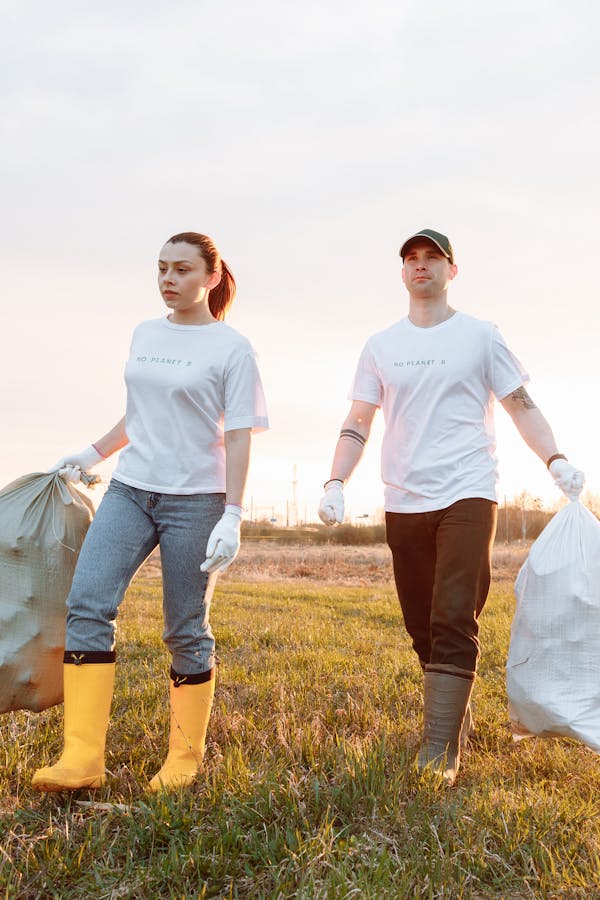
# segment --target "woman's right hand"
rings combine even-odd
[[[212,573],[226,570],[235,559],[239,551],[241,539],[240,535],[242,512],[242,507],[232,504],[227,504],[223,515],[212,530],[207,543],[206,558],[200,567],[202,572]]]
[[[81,473],[87,471],[92,468],[103,460],[102,456],[92,444],[82,450],[64,456],[48,469],[48,472],[57,472],[66,482],[77,483],[81,480]]]

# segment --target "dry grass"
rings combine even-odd
[[[464,758],[456,788],[444,792],[437,783],[417,777],[412,764],[421,729],[422,676],[401,623],[386,547],[289,547],[247,542],[234,568],[218,583],[212,616],[220,662],[204,767],[197,784],[186,792],[157,798],[144,788],[167,751],[169,657],[161,641],[162,620],[158,561],[152,558],[131,586],[120,616],[119,663],[107,748],[108,784],[95,794],[39,796],[30,787],[33,768],[55,757],[61,746],[61,708],[38,714],[16,712],[0,718],[0,896],[6,900],[61,898],[238,898],[244,900],[332,900],[406,898],[434,900],[600,899],[600,769],[597,757],[575,742],[553,740],[512,743],[507,717],[504,669],[514,602],[511,583],[527,549],[521,546],[496,548],[496,577],[481,623],[483,654],[475,695],[477,731]]]
[[[244,540],[239,555],[231,568],[220,577],[221,582],[245,582],[254,583],[297,580],[344,586],[366,586],[381,583],[393,584],[393,578],[390,552],[386,544],[376,544],[363,546],[298,544],[286,545],[279,542]],[[513,580],[526,557],[530,543],[515,542],[509,545],[499,544],[494,547],[493,564],[496,578]],[[143,567],[140,574],[149,578],[160,577],[160,558],[157,550]]]

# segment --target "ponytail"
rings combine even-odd
[[[231,271],[225,262],[221,258],[221,278],[217,285],[210,290],[208,299],[210,311],[215,318],[219,320],[224,320],[225,316],[229,309],[236,295],[236,283]]]

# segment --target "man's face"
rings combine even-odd
[[[404,258],[402,277],[405,285],[411,296],[420,299],[435,299],[446,291],[449,283],[457,273],[457,267],[448,260],[434,243],[426,239],[420,239],[414,241],[410,246]]]

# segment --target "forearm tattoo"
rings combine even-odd
[[[366,441],[365,437],[359,433],[351,429],[342,429],[340,433],[340,438],[346,437],[358,443],[364,448]]]
[[[537,407],[523,386],[521,386],[511,393],[510,398],[516,403],[520,403],[526,409],[533,409]]]

